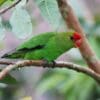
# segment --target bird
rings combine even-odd
[[[82,39],[81,35],[77,32],[73,31],[70,31],[66,32],[48,32],[34,36],[30,39],[27,41],[26,41],[13,50],[3,55],[2,58],[17,59],[33,60],[42,60],[44,59],[48,61],[48,62],[56,60],[59,56],[68,51],[72,48],[77,47],[79,47],[81,45]]]

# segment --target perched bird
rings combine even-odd
[[[25,42],[15,49],[16,50],[12,52],[8,52],[10,53],[4,55],[3,58],[21,59],[36,60],[40,60],[44,59],[48,61],[52,61],[54,60],[67,51],[72,48],[76,46],[80,46],[81,44],[81,35],[79,33],[72,31],[70,32],[61,32],[57,33],[53,32],[49,32],[35,36],[33,37],[29,40]]]

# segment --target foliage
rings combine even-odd
[[[1,41],[4,37],[4,34],[5,28],[10,29],[12,33],[13,32],[15,35],[15,36],[21,39],[24,39],[29,36],[32,32],[32,25],[31,18],[27,11],[24,7],[26,3],[26,0],[22,0],[18,5],[15,6],[17,7],[15,7],[9,20],[10,21],[1,21],[2,18],[0,16],[0,37],[1,35],[0,39]]]
[[[0,0],[0,6],[5,5],[3,4],[8,3],[13,1],[15,0]]]
[[[64,69],[60,70],[62,69],[56,69],[52,71],[50,70],[45,73],[38,84],[37,85],[37,90],[41,93],[43,93],[41,94],[51,91],[49,90],[53,91],[56,90],[61,94],[64,96],[65,100],[69,99],[70,100],[94,100],[94,99],[99,97],[100,95],[97,96],[96,93],[97,95],[97,89],[96,91],[95,87],[98,87],[96,83],[90,78],[82,74],[79,74],[73,71],[71,71]],[[98,94],[100,93],[99,91]]]
[[[44,18],[46,20],[51,24],[52,28],[54,28],[54,30],[55,30],[61,27],[64,27],[64,23],[60,13],[59,12],[58,6],[56,0],[35,0],[35,1],[40,9],[41,13],[41,14]]]

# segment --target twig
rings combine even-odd
[[[16,64],[12,61],[6,61],[2,60],[4,61],[0,60],[0,65],[7,65]]]
[[[100,74],[100,64],[99,60],[98,60],[96,55],[92,49],[91,48],[88,42],[84,33],[83,29],[82,29],[77,17],[75,15],[72,8],[71,7],[66,0],[57,0],[60,11],[63,17],[66,22],[66,24],[68,27],[73,29],[78,32],[82,35],[82,43],[80,47],[79,48],[80,51],[83,57],[87,63],[90,68],[96,72]]]
[[[23,67],[28,66],[26,67],[34,66],[38,67],[47,65],[46,66],[49,68],[52,68],[53,64],[54,63],[48,63],[48,65],[45,61],[41,60],[26,60],[24,61],[20,61],[16,63],[10,62],[6,62],[0,61],[0,64],[4,64],[7,65],[8,63],[8,66],[1,71],[0,74],[0,80],[4,77],[12,70],[19,67]],[[99,84],[100,82],[100,75],[96,73],[90,69],[76,64],[74,64],[70,62],[56,62],[54,68],[58,67],[59,68],[63,68],[63,67],[74,70],[74,71],[81,72],[91,77],[97,81]]]
[[[4,14],[6,12],[17,5],[17,4],[21,2],[23,0],[19,0],[17,1],[10,6],[0,11],[0,15]]]

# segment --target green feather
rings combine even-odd
[[[3,57],[8,58],[12,58],[27,59],[32,59],[36,60],[37,58],[37,60],[41,59],[45,59],[49,61],[50,61],[54,60],[65,52],[74,47],[74,45],[73,41],[70,39],[71,35],[72,37],[74,32],[63,32],[59,33],[49,32],[47,33],[41,34],[33,37],[29,40],[20,45],[15,51],[9,53],[4,55]]]

